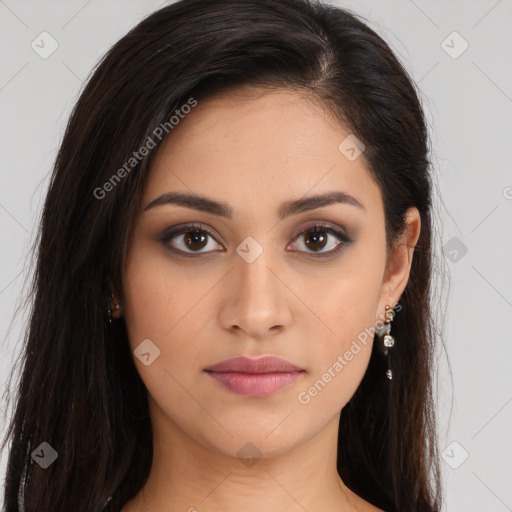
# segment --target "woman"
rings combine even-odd
[[[440,511],[441,497],[432,395],[433,329],[429,303],[431,279],[431,185],[426,124],[414,85],[386,43],[353,14],[339,8],[305,0],[183,0],[153,13],[113,46],[94,71],[72,114],[57,158],[42,217],[31,314],[15,411],[4,442],[11,438],[4,506],[9,511],[233,511]]]

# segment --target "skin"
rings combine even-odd
[[[154,437],[153,464],[147,484],[122,512],[177,511],[227,512],[232,511],[378,511],[347,488],[335,471],[339,414],[356,390],[365,373],[371,353],[371,338],[337,375],[306,405],[298,401],[299,392],[307,391],[349,348],[360,333],[382,319],[386,304],[396,305],[407,283],[421,222],[417,209],[408,210],[406,230],[387,268],[383,204],[380,190],[367,170],[364,154],[350,162],[337,148],[350,133],[307,97],[294,91],[242,88],[200,102],[176,127],[155,156],[127,258],[122,294],[114,295],[122,305],[132,351],[146,338],[159,348],[161,354],[147,367],[135,356],[134,361],[148,390]],[[238,355],[277,355],[306,370],[291,386],[267,397],[246,397],[226,390],[203,371],[207,366]],[[228,203],[233,210],[232,220],[170,203],[142,211],[154,198],[171,191],[191,193]],[[348,204],[333,204],[280,219],[277,212],[282,202],[331,191],[345,191],[363,204],[364,209]],[[312,232],[297,235],[319,220],[343,231],[354,241],[329,259],[315,259],[315,249],[324,254],[337,246],[338,238],[330,233],[326,244],[307,247]],[[182,234],[164,244],[159,239],[171,226],[198,221],[210,229],[215,237],[187,249]],[[236,248],[250,234],[264,250],[251,264],[238,255]],[[260,453],[251,467],[236,454],[250,441]],[[196,259],[182,257],[168,250],[169,245],[196,255]]]

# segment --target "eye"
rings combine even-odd
[[[214,252],[220,252],[224,251],[223,247],[217,243],[214,236],[208,228],[201,224],[190,224],[172,229],[164,234],[160,239],[161,243],[177,254],[187,257]],[[306,252],[317,258],[327,258],[332,257],[336,254],[345,246],[353,242],[343,232],[329,225],[319,223],[308,227],[293,238],[299,240],[291,245],[301,252]]]
[[[331,257],[338,253],[342,248],[353,242],[342,232],[329,225],[320,223],[308,227],[297,235],[298,242],[292,245],[300,251],[308,253],[318,258],[324,258]]]
[[[220,249],[222,252],[223,248],[218,243],[214,243],[214,238],[212,233],[205,227],[199,224],[191,224],[177,228],[165,233],[160,239],[161,242],[175,252],[185,256],[191,256],[195,253],[201,254]],[[210,242],[207,238],[211,238]]]

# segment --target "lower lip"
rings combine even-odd
[[[227,389],[238,394],[249,396],[265,396],[270,395],[289,386],[299,378],[303,372],[293,372],[271,373],[254,374],[235,372],[206,372],[213,378]]]

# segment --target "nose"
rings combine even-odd
[[[236,254],[234,263],[235,267],[229,274],[229,279],[225,284],[225,298],[220,313],[220,322],[225,329],[256,339],[261,339],[280,332],[287,326],[291,325],[292,317],[290,304],[293,294],[286,285],[286,279],[275,258],[271,257],[270,250],[266,249],[257,259],[249,263]]]

